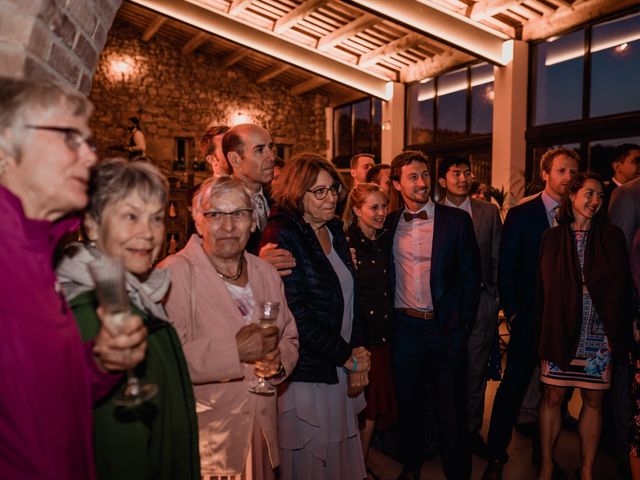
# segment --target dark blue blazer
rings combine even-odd
[[[550,227],[545,207],[540,194],[533,199],[509,209],[503,226],[498,265],[498,287],[501,304],[508,319],[516,314],[529,318],[533,318],[536,293],[536,286],[538,259],[541,241],[544,231]]]
[[[462,210],[435,203],[435,216],[431,260],[430,286],[436,319],[444,333],[465,327],[470,329],[475,321],[481,288],[481,276],[480,257],[471,218],[467,213]],[[395,296],[395,264],[393,250],[393,243],[398,224],[404,209],[400,208],[389,214],[384,225],[390,233],[391,246],[390,251],[390,278],[391,294]]]

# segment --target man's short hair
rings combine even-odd
[[[438,171],[438,178],[445,178],[447,173],[451,167],[459,165],[464,165],[471,168],[471,164],[468,158],[460,156],[452,156],[446,157],[441,161]]]
[[[377,164],[367,171],[366,178],[366,183],[374,183],[378,184],[380,181],[380,175],[382,170],[391,169],[390,165],[386,164]]]
[[[552,167],[553,161],[557,156],[561,155],[565,155],[569,157],[574,159],[579,165],[580,161],[580,155],[573,149],[562,146],[551,148],[545,152],[541,158],[540,163],[540,172],[544,172],[549,173]]]
[[[616,163],[623,163],[625,158],[629,155],[630,151],[635,150],[640,150],[640,146],[636,144],[629,143],[625,143],[616,147],[613,152],[612,158],[611,160],[611,164]]]
[[[429,159],[425,154],[419,151],[411,150],[407,150],[395,156],[391,163],[391,172],[390,176],[392,180],[399,182],[400,180],[402,167],[410,164],[415,161],[423,163],[429,168]]]
[[[238,133],[238,129],[234,128],[230,128],[224,135],[222,141],[223,154],[227,159],[229,152],[234,152],[238,153],[242,157],[244,157],[244,147],[245,145],[242,136]]]
[[[130,117],[127,119],[134,124],[136,128],[140,129],[140,121],[138,117],[134,116]]]
[[[225,133],[229,130],[229,127],[224,125],[214,125],[208,127],[201,133],[199,141],[199,150],[201,155],[203,159],[210,155],[213,155],[215,152],[215,145],[214,138]]]
[[[372,158],[375,164],[375,157],[373,154],[365,153],[359,153],[351,157],[350,162],[350,168],[353,169],[357,168],[358,162],[360,157]]]

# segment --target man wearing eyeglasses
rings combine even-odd
[[[288,275],[295,264],[293,257],[289,251],[277,248],[276,244],[268,244],[259,249],[261,237],[270,211],[271,201],[265,193],[265,187],[269,186],[273,178],[275,161],[273,142],[270,133],[258,125],[250,124],[240,124],[233,127],[226,132],[222,140],[223,153],[232,168],[233,175],[244,183],[252,193],[257,210],[256,214],[257,224],[256,229],[250,236],[246,249],[250,253],[257,254],[276,268],[282,276]]]
[[[385,223],[392,237],[390,280],[395,305],[392,351],[392,365],[397,394],[401,458],[404,469],[398,480],[419,480],[423,456],[426,394],[425,387],[429,382],[434,392],[434,404],[438,435],[437,441],[444,472],[448,479],[469,479],[471,470],[471,456],[467,429],[466,368],[466,337],[474,323],[479,300],[481,279],[479,253],[471,219],[465,211],[434,203],[430,198],[430,177],[427,157],[419,151],[405,151],[394,158],[391,164],[392,186],[401,194],[405,207],[390,213]]]

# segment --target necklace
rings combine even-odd
[[[214,266],[218,276],[225,281],[235,281],[239,279],[242,274],[243,270],[243,258],[241,257],[239,262],[238,269],[237,273],[234,275],[227,275],[221,272]]]

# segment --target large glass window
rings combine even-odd
[[[438,78],[437,97],[437,134],[438,140],[445,141],[464,137],[466,133],[466,103],[468,84],[468,70],[466,68],[443,75]]]
[[[471,116],[470,135],[492,133],[493,108],[494,90],[494,69],[492,65],[484,63],[471,67]]]
[[[381,117],[381,100],[372,98],[368,98],[334,109],[334,164],[340,168],[348,168],[350,158],[357,153],[371,153],[379,158],[380,153]]]
[[[334,109],[334,146],[335,144],[334,155],[337,156],[349,155],[352,149],[352,137],[351,106],[348,105],[343,107]]]
[[[582,119],[582,106],[585,42],[585,30],[580,30],[558,38],[537,44],[534,48],[534,84],[533,125],[541,125]]]
[[[419,144],[430,143],[434,141],[434,117],[435,95],[435,79],[427,79],[419,83],[409,86],[407,92],[408,104],[408,119],[409,125],[407,129],[407,136],[406,143],[410,145]]]
[[[590,117],[621,113],[640,110],[640,12],[619,19],[594,26],[592,30],[591,50],[591,78]]]

